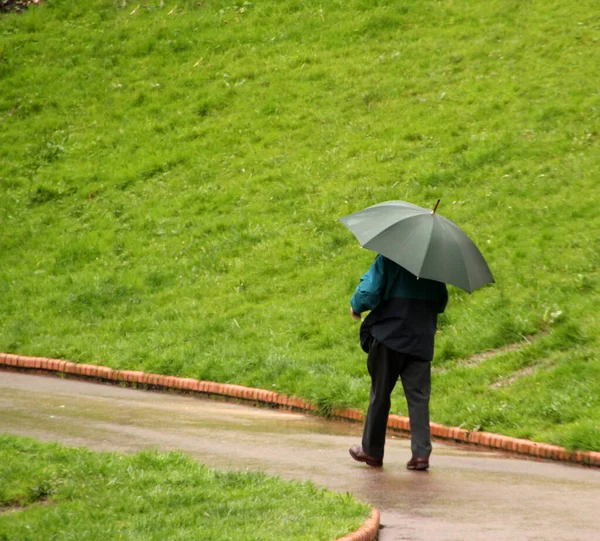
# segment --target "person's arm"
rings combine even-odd
[[[378,305],[381,300],[385,287],[384,262],[383,257],[379,255],[375,260],[367,272],[361,277],[360,282],[355,292],[350,301],[351,307],[351,314],[358,316],[363,312],[368,310],[372,310]]]

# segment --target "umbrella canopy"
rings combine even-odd
[[[340,219],[356,237],[362,246],[378,253],[397,263],[419,278],[425,278],[454,285],[470,293],[483,285],[495,282],[492,274],[480,251],[469,237],[452,221],[436,213],[437,205],[433,211],[402,201],[388,201],[356,212]]]

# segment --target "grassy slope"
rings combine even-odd
[[[117,9],[111,1],[50,0],[23,15],[0,17],[0,185],[0,349],[264,387],[309,397],[323,406],[368,404],[368,379],[357,341],[358,328],[347,315],[349,296],[374,255],[361,249],[336,218],[365,206],[390,199],[403,199],[429,207],[441,196],[440,212],[458,222],[478,243],[492,268],[498,284],[469,296],[453,288],[449,308],[439,324],[432,409],[434,420],[583,448],[600,449],[600,384],[598,286],[600,247],[598,203],[599,25],[592,2],[490,1],[327,2],[285,0],[239,5],[216,1],[179,3],[178,9]],[[478,352],[521,341],[521,349],[475,363],[462,360]],[[406,411],[400,391],[392,408]]]
[[[0,540],[45,540],[52,539],[107,540],[194,540],[200,538],[215,541],[235,539],[246,540],[333,540],[360,527],[369,513],[369,508],[348,495],[335,494],[306,483],[290,482],[252,472],[215,472],[179,454],[145,452],[130,456],[113,453],[93,453],[87,450],[67,448],[56,444],[41,444],[25,438],[0,436],[0,452],[3,458],[0,466]]]

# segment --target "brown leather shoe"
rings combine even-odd
[[[375,458],[370,456],[364,452],[361,446],[357,445],[350,446],[349,452],[350,456],[355,460],[359,462],[363,462],[370,466],[375,467],[381,467],[383,464],[383,460]]]
[[[429,458],[422,458],[412,457],[407,464],[407,469],[411,470],[424,471],[429,468]]]

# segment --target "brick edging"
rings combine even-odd
[[[380,520],[380,514],[377,509],[373,508],[370,515],[359,529],[336,540],[337,541],[374,541],[376,538],[378,533]]]
[[[266,404],[284,408],[309,412],[317,412],[318,408],[304,399],[290,396],[271,391],[232,384],[228,384],[127,370],[117,370],[103,366],[76,363],[65,360],[23,356],[15,354],[0,353],[0,366],[18,369],[63,373],[71,375],[116,382],[124,382],[233,398]],[[436,423],[430,423],[432,437],[443,440],[480,446],[537,458],[582,464],[588,466],[600,467],[600,452],[590,451],[570,451],[560,446],[533,442],[529,440],[510,437],[486,432],[470,431],[456,427],[450,427]],[[331,414],[334,418],[363,422],[364,416],[362,411],[350,408],[332,410]],[[410,433],[409,418],[391,414],[388,421],[388,429]]]

